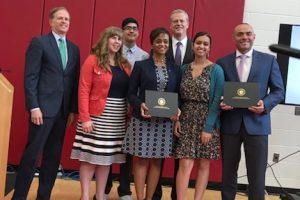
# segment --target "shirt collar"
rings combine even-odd
[[[66,41],[66,37],[64,35],[63,37],[59,35],[53,31],[52,32],[52,33],[54,36],[57,42],[58,42],[59,39],[64,39],[62,40]]]
[[[126,52],[130,49],[133,54],[136,50],[137,48],[137,47],[136,43],[133,47],[129,48],[127,46],[123,45],[123,52]]]
[[[175,46],[176,46],[178,42],[181,42],[183,46],[186,46],[187,42],[187,37],[184,38],[180,41],[178,40],[174,37],[172,37],[172,45]]]
[[[246,58],[252,57],[253,49],[252,47],[245,55],[248,57]],[[242,53],[237,50],[236,51],[236,58],[240,57],[242,54]]]

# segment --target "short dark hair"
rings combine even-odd
[[[122,22],[122,29],[124,29],[126,25],[128,25],[130,23],[134,23],[138,26],[136,27],[139,27],[139,25],[136,19],[135,19],[131,17],[127,17],[129,18],[125,18]]]
[[[170,39],[170,34],[168,30],[162,27],[158,27],[158,28],[153,29],[150,34],[150,41],[151,45],[152,45],[154,41],[161,33],[166,34],[167,34]]]

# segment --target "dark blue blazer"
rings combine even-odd
[[[67,45],[68,61],[65,71],[63,68],[60,54],[58,46],[54,36],[51,31],[48,35],[33,38],[26,52],[26,58],[24,78],[25,95],[26,103],[26,109],[29,111],[34,108],[40,107],[44,117],[52,117],[56,115],[62,107],[65,117],[71,112],[77,113],[77,99],[78,81],[80,69],[80,57],[79,48],[74,44],[67,40]]]
[[[264,53],[253,50],[252,64],[247,82],[255,82],[259,83],[260,87],[260,91],[259,96],[261,100],[263,100],[265,108],[265,112],[261,114],[256,114],[252,112],[247,109],[243,109],[235,108],[233,110],[225,111],[221,111],[221,132],[228,134],[237,134],[243,121],[248,134],[253,135],[267,135],[271,133],[270,111],[279,103],[284,99],[284,87],[280,71],[279,66],[274,56]],[[234,53],[218,60],[217,63],[222,66],[224,73],[225,77],[225,81],[239,82],[238,74],[236,68],[236,54]]]
[[[133,107],[133,116],[141,120],[143,119],[140,112],[140,106],[145,100],[145,90],[157,90],[157,82],[155,68],[156,68],[152,57],[142,61],[136,61],[131,75],[130,80],[128,94],[128,98],[130,103]],[[171,62],[167,61],[166,66],[167,64],[168,77],[169,75],[168,83],[165,92],[178,92],[181,78],[181,72],[180,67]]]

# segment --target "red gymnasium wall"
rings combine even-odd
[[[98,38],[101,31],[108,26],[120,26],[122,20],[126,17],[130,16],[136,18],[140,24],[140,36],[138,40],[138,44],[148,51],[150,50],[149,34],[152,29],[159,26],[169,28],[170,23],[169,16],[171,11],[178,8],[184,9],[188,12],[190,19],[190,25],[188,31],[188,37],[192,37],[197,31],[209,31],[212,35],[213,41],[210,59],[214,61],[218,58],[234,50],[231,34],[235,25],[243,21],[244,0],[229,0],[225,1],[213,0],[172,0],[168,1],[154,0],[111,0],[107,1],[101,0],[90,0],[86,1],[72,0],[34,0],[20,1],[2,0],[0,10],[2,16],[0,19],[1,35],[0,40],[0,66],[3,70],[3,74],[11,81],[15,88],[9,155],[8,160],[9,164],[18,165],[23,150],[27,140],[27,129],[28,115],[25,110],[23,84],[24,63],[25,53],[27,47],[32,37],[49,32],[48,14],[50,9],[57,6],[65,6],[69,11],[71,15],[71,24],[68,38],[80,46],[81,54],[81,63],[86,58],[92,45]],[[69,158],[75,132],[74,126],[67,129],[61,163],[65,169],[78,169],[78,161],[70,160]],[[211,166],[210,181],[219,182],[221,177],[221,161],[214,161]],[[173,171],[173,160],[167,159],[165,165],[163,177],[172,177]],[[117,167],[114,167],[114,171],[117,172]]]

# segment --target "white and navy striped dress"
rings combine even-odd
[[[113,76],[109,92],[104,111],[100,116],[91,116],[91,119],[95,128],[92,133],[84,133],[80,121],[77,126],[75,139],[72,150],[71,158],[97,165],[110,165],[114,163],[124,163],[126,156],[122,151],[122,145],[125,134],[126,126],[127,102],[125,98],[127,91],[129,78],[123,70],[116,66],[111,66]]]

